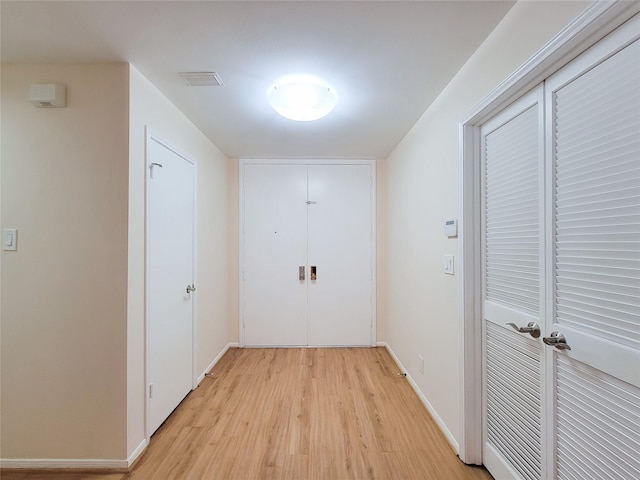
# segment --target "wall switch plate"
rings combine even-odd
[[[2,230],[2,242],[4,251],[17,251],[17,229],[13,228],[7,228]]]
[[[444,273],[447,274],[454,275],[454,256],[452,255],[445,255],[444,258]]]

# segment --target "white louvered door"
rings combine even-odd
[[[517,332],[514,327],[525,328],[533,324],[541,326],[544,309],[542,293],[544,242],[544,204],[542,198],[544,176],[543,109],[543,89],[538,87],[482,127],[483,179],[483,333],[484,339],[483,418],[483,461],[495,478],[519,478],[540,479],[545,469],[542,440],[545,436],[542,381],[544,370],[543,351],[539,336]]]
[[[483,461],[495,479],[517,478],[549,480],[616,479],[640,479],[640,39],[640,16],[636,16],[484,125],[481,131],[482,161],[483,363]],[[532,321],[541,327],[539,339],[506,326],[524,327]]]
[[[548,420],[555,424],[553,477],[560,479],[640,479],[640,39],[628,44],[640,31],[637,17],[546,81],[549,192],[548,206],[550,219],[547,294],[549,299],[547,332],[561,332],[572,350],[558,350],[546,346],[549,366],[549,401],[555,402],[554,416]]]

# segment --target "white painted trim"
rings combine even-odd
[[[149,410],[150,360],[149,335],[149,313],[150,309],[149,280],[150,273],[149,254],[149,219],[148,210],[150,202],[150,194],[148,186],[149,174],[149,144],[153,140],[170,150],[194,166],[194,217],[193,248],[193,276],[197,279],[195,268],[197,261],[197,193],[196,189],[197,183],[197,162],[190,156],[158,134],[146,124],[145,127],[145,253],[145,359],[144,374],[145,378],[144,393],[145,419],[144,423],[145,441],[150,442],[149,422],[150,408]],[[196,301],[197,295],[194,294],[192,308],[192,390],[197,387],[195,370],[196,360],[196,313]]]
[[[244,237],[243,233],[244,229],[244,168],[245,162],[240,158],[238,168],[238,180],[239,184],[238,193],[238,256],[238,332],[239,348],[244,348],[244,270]]]
[[[462,118],[459,123],[459,177],[458,181],[460,230],[459,255],[461,262],[460,268],[458,309],[460,321],[460,343],[461,351],[460,374],[461,382],[460,423],[461,427],[459,455],[462,460],[470,464],[482,464],[481,369],[481,334],[480,255],[479,246],[480,232],[479,193],[480,178],[479,171],[479,127],[483,122],[561,68],[578,55],[640,11],[640,2],[597,1],[552,39]]]
[[[244,314],[244,284],[243,280],[244,264],[244,238],[243,233],[244,223],[244,166],[248,164],[293,165],[371,165],[371,194],[372,216],[371,220],[372,236],[372,318],[370,342],[370,346],[376,346],[377,332],[377,210],[377,169],[376,160],[372,159],[248,159],[244,158],[239,160],[239,209],[238,216],[239,220],[238,233],[239,237],[238,241],[239,249],[238,260],[239,264],[238,287],[239,297],[238,336],[240,348],[250,347],[245,345],[243,324]],[[287,347],[269,346],[269,348],[285,348]],[[305,347],[304,345],[290,347],[296,348]],[[308,347],[321,347],[316,344]]]
[[[385,342],[378,342],[378,346],[386,348],[401,372],[405,374],[410,385],[423,404],[438,426],[456,453],[459,451],[459,445],[455,438],[437,412],[420,389],[417,384],[400,361],[390,346]]]
[[[218,362],[230,348],[237,348],[239,344],[236,342],[230,342],[224,347],[218,355],[217,355],[197,378],[197,385],[199,385],[201,381],[205,378],[206,373],[208,373]]]
[[[194,158],[181,154],[180,155],[193,164],[193,242],[192,247],[193,251],[192,260],[192,283],[196,288],[195,292],[191,292],[192,298],[192,390],[197,388],[199,383],[198,376],[196,369],[198,354],[198,323],[197,319],[198,305],[198,298],[201,290],[197,290],[199,286],[198,277],[198,221],[198,162]]]
[[[372,241],[371,258],[371,283],[372,287],[371,296],[372,317],[371,321],[370,344],[372,347],[376,346],[377,338],[377,164],[375,160],[365,162],[371,166],[371,197],[370,201],[371,207],[371,237]]]
[[[128,460],[102,459],[0,459],[0,468],[5,469],[29,469],[38,470],[42,469],[53,470],[112,470],[116,473],[127,472],[129,467]]]
[[[138,458],[146,449],[149,443],[148,442],[146,438],[145,437],[127,459],[127,467],[131,467],[133,464]]]

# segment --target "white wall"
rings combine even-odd
[[[0,458],[79,459],[105,459],[124,458],[126,441],[126,331],[127,297],[128,65],[2,65],[1,79],[2,226],[19,228],[18,252],[2,252],[1,359],[1,387],[2,417]],[[68,107],[53,109],[34,108],[27,99],[30,83],[56,82],[67,84]]]
[[[537,2],[523,1],[516,4],[420,119],[387,160],[387,312],[386,339],[456,441],[460,440],[459,409],[460,404],[458,290],[458,277],[443,274],[443,255],[458,253],[457,239],[446,239],[443,233],[444,219],[458,215],[457,167],[458,120],[582,11],[591,2]],[[418,354],[426,360],[424,376],[418,372]]]
[[[238,221],[230,217],[228,176],[232,163],[184,115],[137,70],[130,66],[130,95],[129,240],[128,367],[128,408],[127,455],[131,454],[144,438],[144,274],[145,178],[146,172],[144,152],[146,125],[197,162],[197,223],[197,325],[197,360],[196,370],[199,375],[223,349],[237,338],[237,317],[231,312],[229,299],[234,289],[229,280],[234,274],[230,269],[229,258],[233,256],[233,243],[229,225]]]

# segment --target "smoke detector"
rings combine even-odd
[[[216,72],[182,72],[178,74],[186,81],[189,86],[224,86],[222,81]]]

